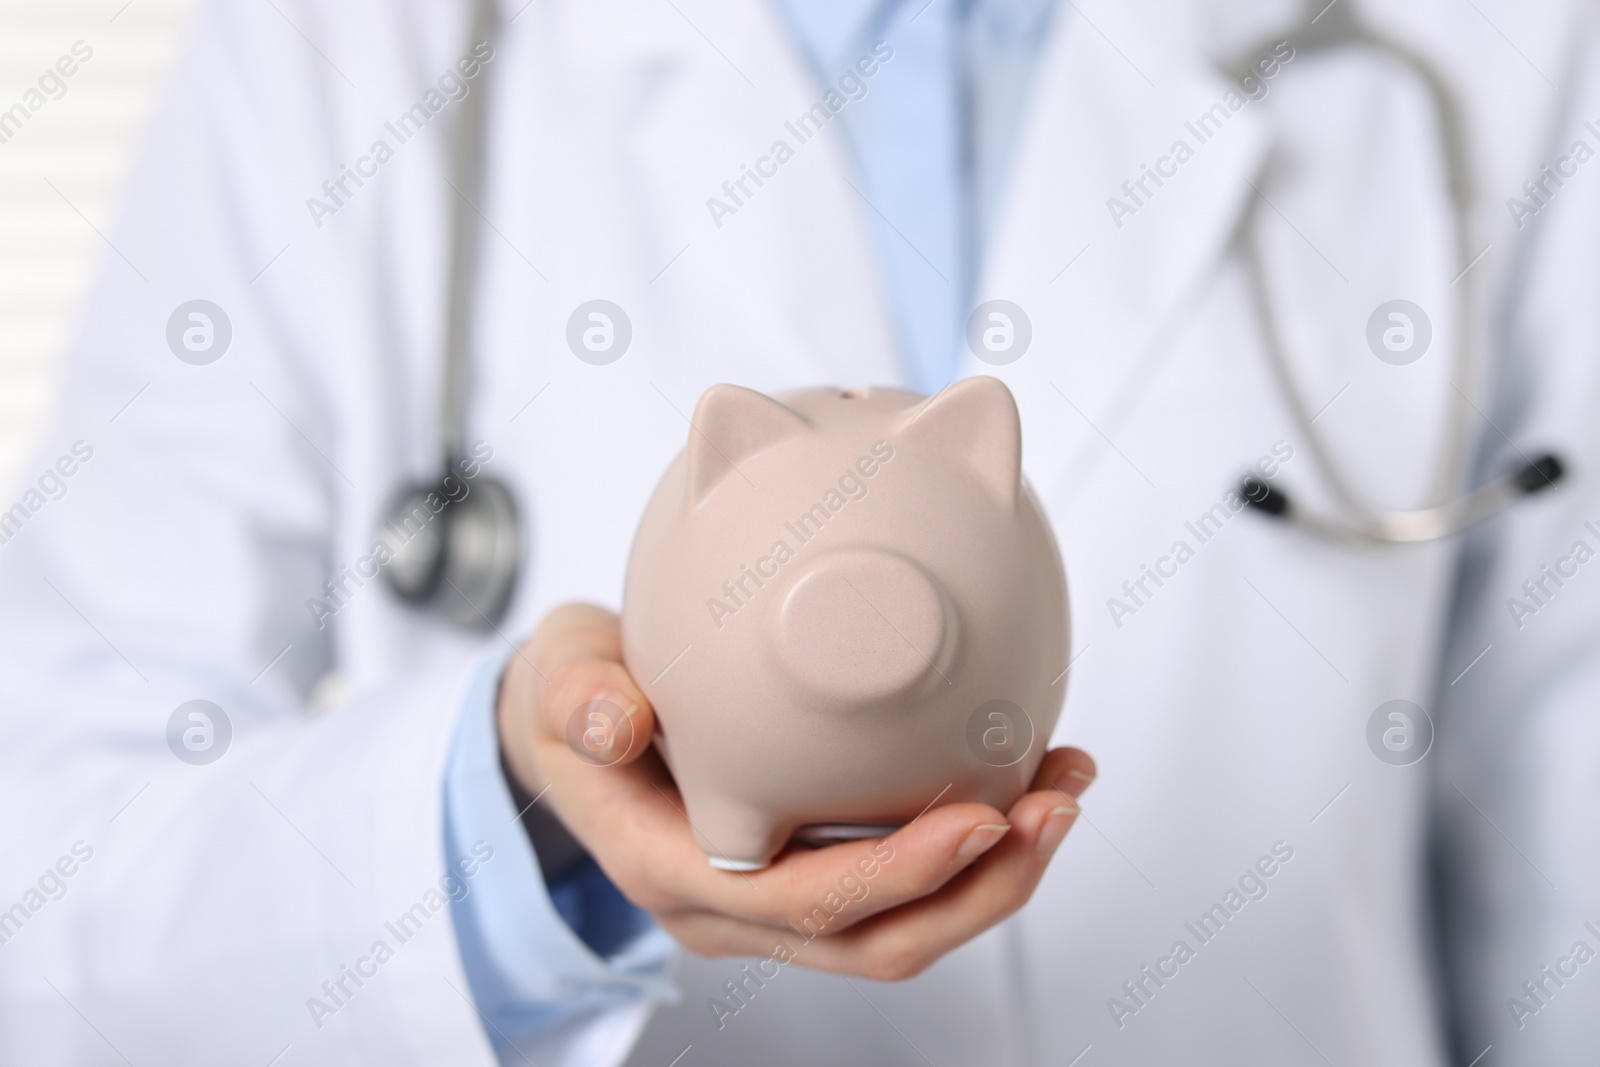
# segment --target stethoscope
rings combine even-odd
[[[1299,507],[1286,491],[1252,475],[1243,478],[1239,489],[1248,504],[1263,514],[1288,521],[1317,535],[1342,542],[1364,544],[1412,543],[1444,539],[1496,514],[1523,497],[1557,485],[1564,475],[1564,463],[1554,452],[1525,457],[1523,463],[1465,494],[1452,495],[1464,471],[1470,439],[1467,429],[1468,401],[1475,368],[1469,300],[1457,300],[1458,320],[1455,373],[1457,400],[1452,404],[1440,484],[1441,503],[1413,511],[1383,511],[1362,498],[1333,458],[1291,369],[1271,299],[1254,220],[1260,204],[1253,202],[1241,221],[1237,239],[1272,373],[1322,480],[1345,514],[1337,517]],[[1424,84],[1438,119],[1440,147],[1446,167],[1460,280],[1469,287],[1469,168],[1459,114],[1442,78],[1421,55],[1367,28],[1354,14],[1350,3],[1322,6],[1315,1],[1310,8],[1319,12],[1287,39],[1297,55],[1353,47],[1369,47],[1396,59]],[[1248,52],[1232,73],[1241,78],[1284,40],[1278,36]]]
[[[523,533],[514,497],[504,482],[485,475],[467,479],[465,424],[471,381],[472,324],[470,310],[479,227],[472,222],[472,200],[482,191],[485,159],[485,81],[463,99],[453,148],[450,264],[439,447],[443,472],[435,481],[409,484],[398,494],[380,534],[394,555],[383,569],[388,586],[403,600],[472,630],[495,626],[508,608],[520,568]],[[1374,508],[1357,493],[1330,453],[1291,370],[1273,308],[1253,219],[1258,206],[1252,206],[1241,222],[1237,238],[1272,371],[1319,474],[1345,514],[1337,517],[1302,508],[1282,489],[1253,476],[1242,479],[1241,492],[1252,508],[1330,539],[1365,544],[1408,543],[1445,539],[1562,480],[1565,466],[1556,454],[1544,453],[1466,493],[1422,509],[1396,512]],[[1327,6],[1287,39],[1298,54],[1352,47],[1371,47],[1400,61],[1424,83],[1439,119],[1441,150],[1446,164],[1458,260],[1464,271],[1468,264],[1468,167],[1459,116],[1444,82],[1422,56],[1364,27],[1345,3]],[[1452,406],[1440,495],[1451,493],[1463,469],[1469,445],[1464,398]],[[1458,302],[1456,378],[1468,391],[1474,368],[1468,300]],[[475,0],[470,42],[492,39],[496,32],[494,0]],[[1248,52],[1233,74],[1240,78],[1284,40],[1279,36]],[[445,503],[432,522],[420,523],[417,515],[442,499]]]
[[[505,482],[482,473],[468,456],[466,436],[467,411],[472,385],[472,302],[480,227],[472,223],[473,204],[482,190],[486,149],[484,129],[489,70],[485,66],[476,77],[478,81],[461,101],[451,157],[452,201],[444,367],[439,426],[439,453],[443,472],[432,481],[407,484],[397,494],[377,535],[392,555],[382,569],[389,588],[406,603],[435,612],[464,629],[484,629],[496,626],[510,605],[521,563],[522,529],[514,496]],[[497,28],[494,0],[475,0],[469,44],[493,39]]]

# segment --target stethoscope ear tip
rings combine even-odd
[[[1528,462],[1514,473],[1513,482],[1524,495],[1532,494],[1557,485],[1565,476],[1565,467],[1559,456],[1553,453],[1544,453]]]
[[[1555,453],[1543,453],[1461,498],[1435,507],[1371,518],[1360,524],[1337,524],[1307,512],[1294,513],[1289,495],[1255,476],[1244,476],[1238,488],[1247,505],[1269,517],[1293,521],[1315,532],[1345,540],[1387,543],[1407,543],[1430,540],[1457,533],[1499,511],[1517,499],[1557,486],[1566,474],[1564,461]]]
[[[1252,476],[1247,476],[1241,481],[1239,490],[1248,505],[1270,516],[1277,517],[1284,517],[1290,511],[1290,500],[1287,494],[1274,488],[1262,479]]]

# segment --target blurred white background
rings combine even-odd
[[[0,375],[0,486],[11,486],[54,402],[60,358],[71,339],[88,285],[108,249],[96,231],[107,232],[116,212],[118,190],[147,118],[156,101],[194,0],[0,0],[0,114],[19,104],[45,73],[80,40],[93,54],[65,83],[65,94],[47,101],[18,128],[0,125]]]

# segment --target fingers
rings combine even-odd
[[[501,676],[496,711],[497,726],[503,758],[522,786],[534,795],[541,795],[550,782],[541,761],[540,741],[564,735],[564,727],[554,732],[543,729],[545,717],[542,709],[551,678],[567,661],[577,658],[620,661],[620,630],[616,616],[594,605],[570,604],[558,608],[548,614],[532,636],[513,652]]]
[[[814,911],[813,921],[783,932],[718,913],[695,911],[660,917],[665,927],[682,945],[702,955],[773,955],[780,943],[802,966],[892,982],[915,976],[945,954],[1017,911],[1030,897],[1056,848],[1076,817],[1076,804],[1052,790],[1025,795],[1009,812],[1012,830],[966,871],[932,895],[850,924],[851,903],[825,923]]]
[[[1077,748],[1048,751],[1027,793],[1006,814],[977,803],[953,803],[931,809],[885,839],[851,842],[820,850],[790,849],[763,871],[736,874],[709,867],[671,777],[650,743],[655,731],[653,708],[622,663],[617,616],[591,605],[570,605],[553,611],[512,661],[501,681],[500,726],[503,751],[525,785],[550,789],[545,800],[628,898],[650,911],[689,949],[706,954],[772,955],[780,942],[808,967],[885,979],[908,977],[1023,906],[1078,813],[1076,800],[1095,778],[1095,762]]]
[[[839,911],[810,909],[810,921],[776,933],[759,923],[701,910],[662,917],[663,925],[688,948],[705,955],[772,955],[780,940],[803,966],[890,981],[911,977],[954,948],[1006,918],[1026,903],[1080,811],[1068,789],[1086,789],[1092,761],[1078,750],[1057,750],[1048,756],[1035,783],[1043,787],[1021,797],[1006,814],[1010,828],[971,865],[930,894],[891,907],[877,889],[902,857],[899,848],[861,900],[832,901]]]
[[[1030,898],[1054,854],[1080,813],[1077,802],[1052,788],[1023,795],[1007,813],[1013,830],[966,872],[938,894],[914,902],[844,932],[836,938],[818,939],[811,946],[815,956],[807,964],[830,971],[865,965],[870,975],[892,981],[914,976],[950,950],[972,939],[1021,908]]]
[[[714,911],[695,910],[659,915],[658,920],[681,945],[705,956],[749,956],[788,955],[807,968],[893,982],[915,976],[941,957],[1019,909],[1032,892],[1053,848],[1040,859],[1032,853],[1044,827],[1035,825],[1027,841],[1015,846],[1007,842],[1008,855],[997,847],[965,873],[931,896],[852,923],[853,910],[866,904],[848,903],[834,916],[820,903],[803,922],[783,930]]]
[[[1095,781],[1097,770],[1094,760],[1085,752],[1076,748],[1051,749],[1046,755],[1034,777],[1030,791],[1056,790],[1076,799]]]
[[[593,658],[621,661],[620,620],[615,614],[596,605],[575,602],[558,606],[543,618],[528,643],[538,659],[540,672],[548,672],[567,660],[577,658]]]
[[[580,654],[560,662],[547,672],[548,683],[541,702],[538,723],[549,739],[562,739],[574,757],[594,766],[607,767],[631,762],[648,750],[655,727],[652,707],[621,662]]]
[[[653,712],[646,698],[621,662],[620,622],[615,614],[594,605],[575,603],[555,608],[508,663],[501,694],[503,736],[510,733],[514,742],[562,741],[581,762],[603,766],[633,761],[646,751],[654,731]],[[540,758],[540,779],[550,776],[542,757],[561,758],[553,744],[546,744]]]
[[[717,903],[720,910],[760,923],[797,928],[818,915],[818,908],[839,918],[827,924],[832,932],[936,891],[985,852],[994,847],[1010,829],[1004,815],[988,805],[961,802],[932,809],[887,838],[850,842],[818,850],[792,849],[779,856],[772,866],[750,875],[745,883],[711,870],[697,897]]]
[[[1037,789],[1018,800],[1006,817],[988,805],[960,803],[935,807],[887,838],[846,843],[819,850],[789,849],[765,870],[744,875],[711,870],[692,848],[690,861],[670,876],[671,888],[691,908],[709,908],[759,925],[799,927],[822,906],[839,909],[827,932],[836,934],[880,914],[934,894],[988,852],[1035,856],[1036,833],[1046,833],[1048,847],[1036,857],[1036,870],[1028,870],[1015,907],[1025,900],[1077,812],[1076,799],[1092,777],[1093,760],[1078,749],[1058,749],[1047,754],[1035,779]]]

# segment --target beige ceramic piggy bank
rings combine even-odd
[[[622,624],[626,665],[656,708],[661,751],[676,779],[697,837],[715,866],[737,870],[762,868],[794,835],[815,840],[875,834],[909,821],[936,801],[981,800],[1004,810],[1030,783],[1062,704],[1069,645],[1065,576],[1056,544],[1040,506],[1020,474],[1020,423],[1012,394],[997,379],[972,377],[928,399],[906,391],[809,389],[772,398],[731,384],[712,387],[699,401],[686,448],[664,475],[638,529],[628,570]]]

